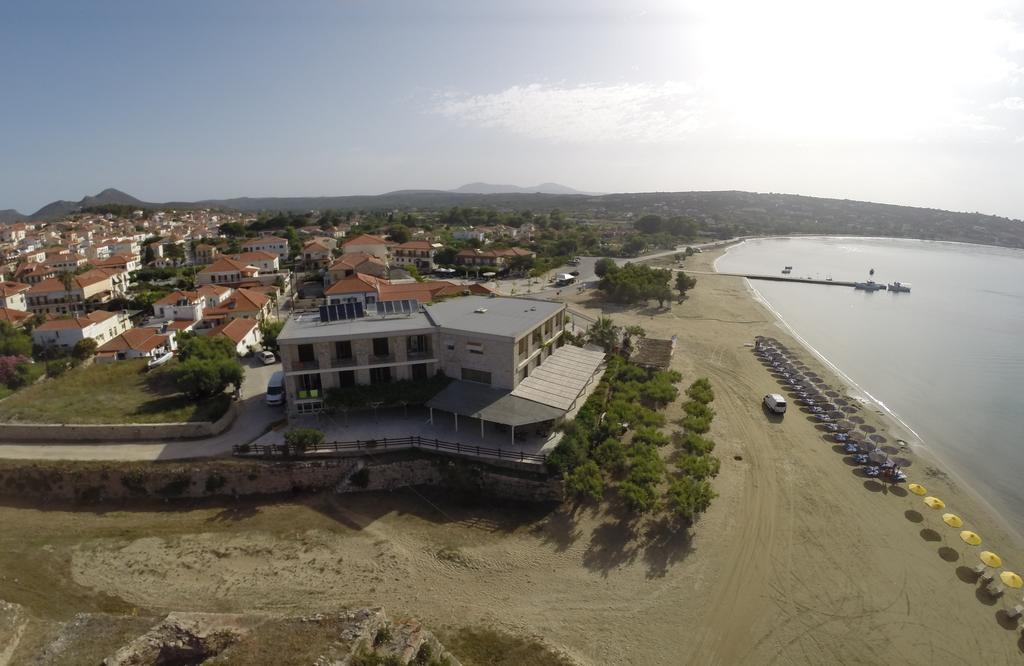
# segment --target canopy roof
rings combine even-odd
[[[465,381],[455,380],[426,403],[428,407],[510,426],[519,426],[558,419],[564,416],[566,410],[556,408],[512,395],[507,391]]]
[[[535,369],[512,391],[512,395],[567,411],[573,408],[577,399],[591,382],[600,377],[605,354],[600,351],[592,351],[569,345],[557,349]]]

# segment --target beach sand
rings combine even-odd
[[[795,408],[781,423],[769,423],[760,408],[760,398],[778,386],[747,345],[757,335],[774,336],[794,349],[800,348],[738,278],[702,274],[689,299],[667,311],[606,310],[619,324],[641,323],[652,337],[679,336],[673,363],[687,382],[708,375],[716,392],[713,436],[723,468],[713,485],[720,496],[687,536],[650,521],[637,531],[605,508],[560,509],[552,513],[503,507],[464,507],[408,489],[391,495],[321,496],[230,508],[92,513],[0,507],[0,552],[8,555],[0,581],[0,599],[44,606],[49,592],[85,605],[89,593],[102,593],[151,609],[306,611],[361,604],[382,604],[392,616],[415,615],[434,628],[483,625],[538,638],[583,664],[887,664],[1020,663],[1024,650],[1020,629],[1005,620],[1005,609],[1019,601],[1020,592],[993,601],[979,591],[968,569],[976,565],[978,548],[967,547],[918,497],[859,476],[805,416]],[[962,517],[1011,568],[1024,569],[1024,557],[988,508],[932,463],[913,453],[908,473]],[[891,441],[900,435],[883,416],[866,409],[861,414]],[[710,271],[715,252],[688,258],[687,269]],[[801,357],[838,388],[840,382],[807,352]],[[572,307],[597,314],[585,292]],[[44,573],[50,577],[35,591],[24,585]],[[30,551],[34,558],[9,558],[14,553]],[[670,408],[672,419],[682,413],[678,402]]]

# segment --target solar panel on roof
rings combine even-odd
[[[328,314],[328,306],[320,306],[319,308],[320,322],[323,323],[330,321]]]

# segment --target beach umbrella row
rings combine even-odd
[[[942,510],[946,505],[942,500],[934,496],[927,496],[927,490],[923,485],[916,483],[910,483],[907,487],[910,492],[923,497],[924,504],[934,510]],[[1007,588],[1020,589],[1024,586],[1024,580],[1016,572],[1005,570],[999,573],[1000,582]],[[996,569],[1003,567],[1003,560],[999,555],[991,551],[986,550],[979,552],[978,557],[984,567]],[[970,530],[960,530],[959,537],[964,543],[971,546],[980,546],[983,541],[980,535]],[[941,520],[948,526],[955,529],[963,528],[964,522],[960,516],[952,513],[944,513]],[[987,589],[993,594],[1001,594],[1003,589],[991,586]],[[977,569],[979,574],[984,574],[983,569]]]

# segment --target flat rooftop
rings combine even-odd
[[[279,342],[305,343],[356,336],[396,335],[418,331],[429,332],[435,328],[429,319],[422,313],[388,315],[383,317],[373,314],[361,318],[321,323],[318,311],[294,313],[287,321],[278,338]]]
[[[517,338],[531,331],[544,321],[565,308],[564,304],[539,300],[504,297],[462,296],[439,303],[424,306],[426,313],[434,323],[445,329],[496,336]]]

